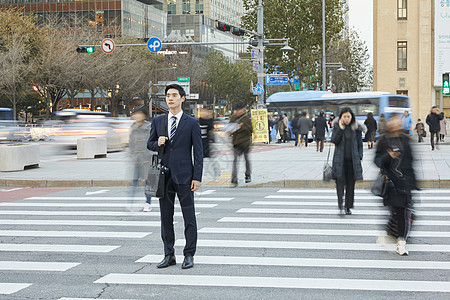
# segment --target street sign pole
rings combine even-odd
[[[263,9],[262,0],[259,0],[257,10],[257,16],[258,50],[258,72],[257,70],[258,78],[258,83],[260,86],[264,86],[265,75],[264,60],[264,48],[263,41],[264,37],[263,14]],[[261,109],[265,108],[265,104],[264,93],[258,94],[257,99],[257,109]]]

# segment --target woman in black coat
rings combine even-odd
[[[368,149],[374,148],[373,147],[376,133],[377,129],[377,123],[373,116],[373,115],[371,112],[367,114],[367,118],[364,123],[364,124],[367,128],[367,133],[366,131],[365,139],[368,144]]]
[[[387,184],[385,194],[383,198],[385,205],[389,205],[391,212],[391,218],[388,224],[388,234],[392,235],[397,238],[397,253],[401,255],[408,255],[406,248],[406,241],[410,230],[412,206],[411,190],[417,189],[415,174],[413,167],[413,159],[409,137],[403,133],[401,119],[400,115],[394,115],[387,123],[387,133],[381,137],[377,145],[375,163],[390,180]],[[391,231],[389,224],[396,224],[396,232]]]
[[[354,195],[355,181],[363,179],[361,161],[363,157],[362,129],[357,121],[353,112],[350,108],[346,107],[341,110],[339,118],[333,122],[333,131],[331,140],[335,145],[332,168],[333,177],[336,181],[336,185],[338,201],[338,206],[341,214],[343,214],[343,208],[344,186],[345,188],[345,212],[348,216],[352,213],[350,209],[353,208],[354,200]]]

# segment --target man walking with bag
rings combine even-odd
[[[174,248],[175,238],[173,222],[175,193],[179,199],[184,221],[186,244],[183,253],[185,257],[182,266],[183,270],[194,266],[193,257],[196,251],[197,235],[197,228],[194,204],[194,192],[199,189],[202,177],[203,161],[203,151],[200,126],[198,120],[186,115],[181,108],[186,96],[184,89],[179,85],[173,84],[166,87],[165,91],[167,104],[170,110],[168,114],[154,118],[147,146],[150,151],[158,151],[159,147],[164,146],[162,165],[169,169],[165,179],[164,196],[159,199],[161,220],[161,234],[164,245],[164,258],[156,267],[165,268],[176,263]],[[162,134],[162,128],[166,129],[167,134]],[[193,153],[194,162],[192,162],[192,151]]]

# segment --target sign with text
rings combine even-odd
[[[181,82],[189,82],[190,81],[190,77],[178,77],[178,81]]]
[[[267,113],[267,109],[252,109],[251,112],[251,116],[253,132],[252,134],[253,142],[269,142],[268,121]]]
[[[289,80],[288,76],[278,75],[267,75],[266,80],[266,85],[287,85],[289,84]]]
[[[449,32],[450,24],[450,1],[442,0],[435,0],[434,9],[435,13],[434,20],[434,66],[434,86],[442,86],[442,74],[450,71],[450,30]]]

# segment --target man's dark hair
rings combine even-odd
[[[304,110],[302,113],[302,117],[306,117],[307,114]]]
[[[141,112],[145,114],[147,116],[148,116],[148,112],[147,108],[145,104],[141,104],[143,105],[140,105],[132,110],[131,114],[133,114],[137,112]]]
[[[167,95],[168,90],[171,89],[175,89],[179,91],[180,97],[185,97],[186,95],[186,93],[182,86],[181,86],[177,84],[171,84],[167,86],[166,85],[165,91],[165,95]]]
[[[432,106],[432,110],[434,108],[437,108],[437,106]]]
[[[324,112],[322,110],[319,114],[320,117],[324,117]]]

